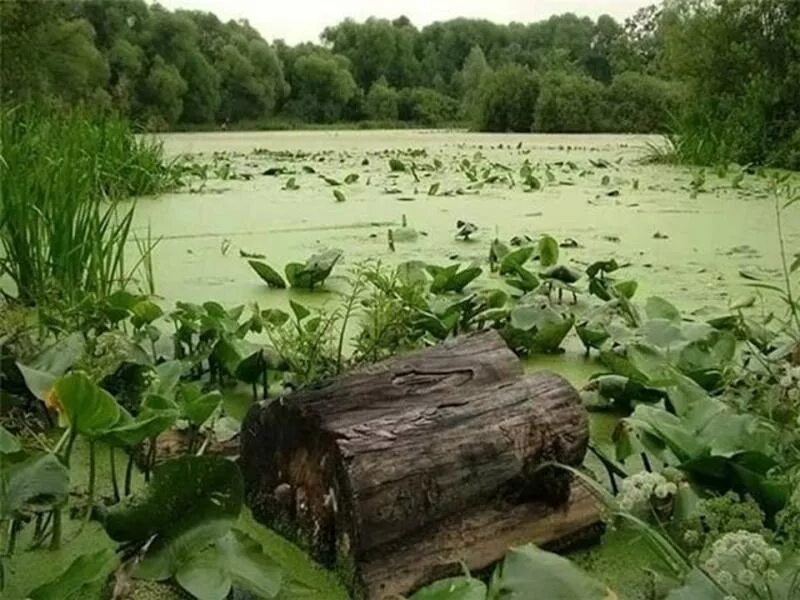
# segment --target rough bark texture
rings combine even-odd
[[[243,425],[240,462],[246,479],[248,501],[256,517],[304,545],[322,563],[339,568],[353,587],[372,598],[408,591],[450,570],[461,556],[470,567],[480,567],[500,558],[509,544],[529,540],[546,543],[589,527],[596,516],[583,497],[570,499],[570,480],[563,471],[538,468],[545,460],[580,465],[588,442],[587,416],[574,389],[564,379],[547,372],[522,377],[520,363],[495,332],[457,339],[437,347],[386,361],[322,385],[252,409]]]
[[[602,531],[594,496],[585,485],[573,481],[569,501],[555,507],[543,502],[531,502],[516,504],[502,501],[480,504],[465,512],[443,520],[396,545],[390,552],[383,552],[368,556],[360,565],[360,575],[367,597],[377,599],[396,598],[435,580],[462,573],[462,562],[473,572],[489,567],[503,557],[510,547],[533,543],[554,551],[595,540]]]

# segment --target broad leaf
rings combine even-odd
[[[12,518],[27,505],[31,503],[48,506],[56,506],[62,504],[66,501],[69,488],[69,473],[65,466],[52,454],[38,454],[30,457],[21,462],[3,468],[0,472],[0,520]]]
[[[78,556],[66,569],[51,581],[37,588],[29,594],[30,600],[60,600],[73,597],[89,597],[81,593],[94,584],[106,580],[113,571],[119,562],[115,553],[112,549],[108,548],[99,551]]]
[[[249,260],[248,263],[251,267],[269,287],[282,289],[286,287],[286,283],[279,273],[266,263],[255,260]]]
[[[0,424],[0,455],[14,454],[20,451],[22,447],[16,437],[4,427]]]
[[[114,397],[91,381],[84,372],[75,372],[64,376],[55,383],[54,392],[60,404],[63,408],[63,415],[69,425],[79,433],[90,438],[95,438],[104,434],[116,424],[120,416],[120,409]]]
[[[540,549],[530,544],[522,547],[511,549],[502,563],[500,578],[497,582],[498,597],[504,600],[529,600],[536,598],[551,600],[609,600],[616,597],[605,585],[589,576],[566,558]]]
[[[481,580],[463,576],[461,577],[453,577],[440,580],[421,589],[411,596],[408,600],[485,600],[487,595],[487,589],[485,584]]]
[[[671,321],[679,321],[681,317],[680,313],[676,307],[662,298],[655,296],[646,299],[645,311],[649,319],[665,319]]]

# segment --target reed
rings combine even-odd
[[[0,241],[2,245],[0,273],[14,282],[19,300],[34,305],[50,297],[75,303],[89,293],[102,297],[126,285],[136,273],[125,270],[125,254],[136,203],[125,199],[156,193],[177,185],[179,172],[175,164],[165,160],[161,144],[151,138],[138,138],[126,122],[112,116],[91,116],[78,112],[59,113],[27,107],[4,108],[0,125]],[[135,269],[146,263],[139,260]]]

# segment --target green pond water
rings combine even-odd
[[[621,135],[476,134],[455,132],[404,131],[320,132],[189,133],[162,136],[169,154],[190,153],[209,161],[213,152],[227,152],[235,172],[253,174],[251,181],[211,179],[200,193],[181,192],[138,201],[137,227],[141,233],[150,224],[154,236],[162,238],[155,255],[157,290],[169,301],[214,299],[228,304],[256,300],[265,305],[283,303],[290,292],[269,291],[239,255],[239,250],[264,254],[279,271],[286,262],[303,259],[321,247],[338,247],[346,253],[328,283],[331,290],[342,289],[345,270],[368,258],[395,263],[415,258],[444,265],[452,260],[486,263],[490,240],[524,234],[534,237],[546,232],[561,240],[571,237],[583,247],[561,249],[567,264],[614,256],[620,262],[630,262],[626,276],[640,281],[639,297],[662,294],[684,310],[709,305],[725,308],[729,298],[744,292],[740,270],[761,271],[776,277],[779,256],[773,202],[766,194],[766,178],[746,174],[739,190],[707,168],[703,190],[692,198],[691,183],[700,169],[637,164],[654,137]],[[466,157],[472,162],[477,151],[485,157],[476,164],[502,163],[513,169],[518,185],[511,189],[506,183],[487,184],[475,195],[429,196],[426,192],[432,183],[440,183],[440,192],[466,187],[469,182],[457,166]],[[390,173],[386,151],[423,149],[428,155],[414,159],[419,163],[440,159],[445,166],[437,173],[419,173],[419,184],[410,173]],[[525,193],[516,173],[526,158],[533,164],[550,164],[555,181],[548,183],[537,170],[544,189]],[[397,242],[394,254],[386,247],[387,228],[399,227],[404,213],[410,225],[423,233],[416,242]],[[319,173],[342,181],[348,173],[360,174],[359,182],[332,188],[316,174],[303,173],[301,165],[311,165]],[[455,224],[458,219],[474,223],[480,228],[470,243],[455,240]],[[789,249],[800,243],[800,220],[786,218],[785,231]],[[282,161],[271,155],[252,153],[255,149],[313,153],[305,158]],[[297,171],[291,175],[261,176],[264,169],[278,166]],[[292,175],[301,189],[293,191],[280,189]],[[346,202],[334,202],[333,188],[346,193]],[[590,161],[607,160],[611,167],[598,169]],[[553,165],[571,160],[578,170]],[[385,188],[398,188],[400,193],[384,193]]]

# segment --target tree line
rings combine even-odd
[[[402,121],[431,127],[457,123],[488,131],[594,132],[601,131],[642,132],[678,130],[699,133],[690,145],[709,147],[711,131],[718,151],[733,160],[777,158],[785,164],[800,160],[800,99],[800,3],[777,0],[669,0],[641,9],[621,24],[606,14],[595,20],[568,13],[533,23],[498,24],[483,20],[461,18],[417,28],[405,17],[342,22],[323,30],[318,43],[267,42],[246,20],[222,22],[214,14],[183,10],[172,11],[140,0],[70,0],[38,1],[6,0],[0,5],[3,101],[50,100],[114,109],[149,130],[242,123],[256,127],[281,118],[303,123],[374,121],[388,123]]]

